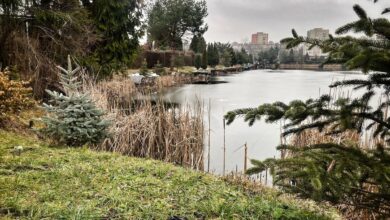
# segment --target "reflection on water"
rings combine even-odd
[[[187,85],[183,87],[171,89],[166,93],[164,98],[168,101],[184,104],[194,104],[199,99],[203,101],[205,106],[205,128],[208,128],[208,104],[211,99],[211,166],[210,170],[217,173],[222,173],[223,159],[223,117],[226,112],[239,108],[248,107],[256,107],[260,104],[278,101],[289,102],[293,100],[300,99],[316,98],[321,94],[328,94],[329,90],[328,85],[337,80],[356,78],[366,78],[366,75],[356,74],[345,74],[334,72],[323,72],[292,70],[281,71],[259,70],[245,72],[240,74],[217,78],[221,81],[229,82],[225,84],[195,85]],[[258,122],[251,128],[239,118],[235,123],[226,127],[226,168],[227,172],[235,170],[237,166],[239,171],[243,170],[244,158],[244,150],[240,147],[247,142],[248,144],[248,154],[250,159],[264,159],[276,156],[277,158],[278,154],[275,147],[280,143],[280,124],[267,124]],[[205,144],[205,148],[208,145],[207,134],[206,133]]]

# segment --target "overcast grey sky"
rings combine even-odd
[[[370,17],[378,17],[385,6],[390,6],[389,0],[381,0],[380,3],[374,4],[368,0],[207,0],[209,15],[206,20],[209,26],[209,30],[205,35],[206,40],[210,42],[214,41],[227,42],[249,40],[252,33],[259,32],[264,32],[269,33],[269,39],[276,42],[283,38],[291,36],[291,29],[295,28],[300,35],[306,35],[307,30],[312,28],[319,27],[330,29],[333,34],[336,28],[348,22],[356,20],[356,16],[352,9],[353,5],[357,3],[364,7]]]

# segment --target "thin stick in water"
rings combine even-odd
[[[245,147],[244,162],[244,174],[246,174],[247,168],[247,160],[248,148],[247,143],[245,143]]]
[[[223,119],[223,128],[224,132],[223,137],[223,152],[224,150],[223,155],[223,176],[225,176],[225,172],[226,168],[225,170],[226,162],[226,126],[225,119]]]
[[[209,128],[208,135],[208,171],[207,171],[209,174],[210,170],[210,165],[211,157],[210,152],[211,154],[211,97],[209,100],[208,117]]]

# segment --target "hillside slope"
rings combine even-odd
[[[237,187],[230,185],[216,177],[151,160],[131,158],[109,153],[95,152],[85,148],[76,149],[55,147],[50,147],[36,140],[11,133],[0,131],[0,218],[11,219],[17,218],[22,219],[114,219],[332,219],[338,217],[331,211],[327,211],[309,203],[302,205],[299,200],[283,201],[277,198],[276,193],[272,191],[259,195],[245,192]]]

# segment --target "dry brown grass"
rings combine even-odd
[[[307,146],[319,144],[324,143],[344,143],[348,145],[353,144],[355,145],[360,143],[360,134],[354,131],[348,131],[340,134],[329,136],[331,135],[325,135],[326,131],[322,132],[320,132],[317,130],[306,130],[299,134],[295,135],[289,140],[289,144],[293,145],[294,146]]]
[[[299,134],[295,134],[288,139],[283,139],[282,142],[295,146],[305,146],[318,144],[323,143],[342,143],[346,145],[356,145],[364,149],[370,149],[378,144],[385,144],[382,139],[378,137],[374,137],[373,132],[376,128],[375,126],[371,129],[360,134],[356,131],[352,130],[349,130],[339,134],[329,135],[326,134],[331,133],[331,126],[329,126],[321,132],[314,129],[305,131]],[[341,98],[352,98],[352,92],[348,91],[347,92],[339,88],[334,88],[329,91],[329,95],[331,96],[333,100],[337,100]],[[378,107],[383,101],[380,97],[378,101]],[[333,102],[330,107],[332,108],[336,108]],[[386,116],[388,110],[386,110]]]
[[[296,207],[298,207],[302,209],[306,209],[311,210],[324,215],[331,216],[331,219],[341,220],[342,218],[335,208],[330,205],[326,203],[315,203],[314,201],[301,199],[295,196],[290,194],[282,193],[276,189],[271,188],[262,184],[261,182],[255,181],[246,175],[238,173],[232,173],[228,175],[221,178],[228,183],[241,189],[250,195],[261,195],[265,198],[270,198],[275,199],[275,198],[279,201],[292,204]]]
[[[363,138],[358,132],[354,131],[347,131],[343,133],[335,135],[330,136],[325,134],[330,130],[326,129],[322,132],[315,130],[308,130],[296,135],[292,136],[290,139],[286,140],[289,145],[296,146],[308,146],[323,143],[333,143],[342,144],[346,146],[359,146],[362,148],[366,149],[371,145],[365,145],[367,144],[377,142],[377,138],[373,138],[368,132],[365,136],[365,141]],[[357,208],[353,206],[345,205],[341,204],[341,205],[336,206],[340,211],[345,219],[354,220],[358,220],[362,219],[367,220],[374,220],[378,219],[377,214],[370,211]],[[372,192],[376,191],[378,187],[371,185],[366,185],[365,189]],[[287,157],[292,157],[295,156],[287,152],[282,152],[282,156]],[[362,203],[364,198],[362,196]]]
[[[136,88],[130,79],[118,77],[110,81],[106,81],[95,83],[90,80],[84,80],[84,89],[89,92],[98,105],[107,112],[107,118],[112,121],[111,130],[111,137],[105,140],[101,145],[95,146],[96,150],[101,150],[117,152],[130,156],[149,158],[160,160],[195,169],[202,170],[204,165],[203,156],[203,138],[204,133],[202,112],[201,105],[194,110],[187,108],[167,107],[161,99],[155,102],[145,99],[140,101],[137,97],[145,95]]]
[[[356,146],[361,144],[361,136],[358,132],[354,131],[347,131],[339,134],[331,135],[327,135],[328,132],[330,132],[330,128],[324,130],[321,132],[314,129],[310,130],[306,130],[298,134],[296,134],[287,139],[281,141],[292,146],[310,146],[319,144],[324,143],[332,143],[343,144],[347,146]],[[287,151],[282,151],[281,154],[282,158],[294,156]]]
[[[157,84],[158,88],[164,88],[176,86],[179,82],[179,79],[175,79],[178,78],[172,75],[167,75],[165,76],[159,77],[158,81],[157,79]]]
[[[162,76],[157,79],[156,85],[158,89],[168,88],[171,87],[180,86],[185,84],[192,83],[193,79],[194,78],[190,75],[186,75],[186,74],[181,73],[177,75],[168,75]]]

